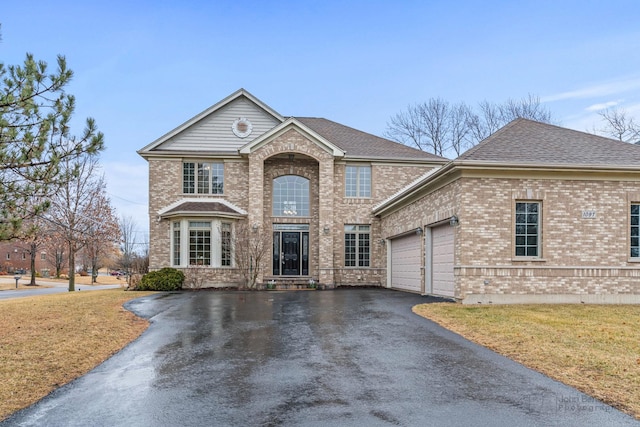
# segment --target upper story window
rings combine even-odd
[[[273,179],[273,206],[272,210],[273,216],[310,216],[309,201],[309,180],[303,177],[292,175],[286,175]]]
[[[188,194],[223,194],[224,174],[224,164],[220,162],[216,163],[208,163],[186,162],[183,165],[183,193]]]
[[[371,166],[347,166],[346,168],[346,179],[345,183],[346,193],[346,197],[359,197],[366,198],[371,197]]]
[[[635,258],[640,258],[640,204],[633,203],[630,207],[630,257]]]
[[[516,202],[515,227],[515,257],[540,257],[540,214],[541,202]]]

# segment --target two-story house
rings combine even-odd
[[[242,286],[242,277],[235,260],[234,232],[241,222],[248,224],[255,234],[269,239],[269,254],[262,261],[257,282],[263,284],[269,281],[303,283],[312,279],[322,286],[349,285],[386,285],[387,252],[381,234],[380,219],[373,215],[373,208],[427,172],[445,164],[449,160],[321,118],[283,116],[242,88],[138,151],[149,164],[150,269],[173,267],[186,270],[196,265],[205,276],[204,287]]]
[[[513,121],[453,161],[436,156],[321,118],[284,117],[244,90],[238,91],[138,151],[149,163],[150,207],[150,269],[172,266],[187,271],[196,266],[205,286],[242,286],[245,269],[255,269],[255,263],[239,267],[235,256],[240,253],[233,239],[243,227],[268,242],[268,254],[260,261],[257,282],[304,283],[312,279],[322,286],[373,285],[417,293],[451,297],[467,303],[536,302],[585,302],[640,303],[640,146],[524,119]]]

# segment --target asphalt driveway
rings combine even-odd
[[[85,376],[60,389],[33,406],[0,423],[5,426],[321,426],[603,426],[640,425],[634,419],[583,394],[465,340],[410,312],[413,304],[429,301],[424,297],[384,290],[355,289],[331,291],[288,292],[200,292],[156,295],[132,301],[127,308],[153,321],[151,327],[136,341]]]

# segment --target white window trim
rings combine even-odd
[[[355,269],[370,268],[371,266],[372,250],[371,229],[371,225],[367,224],[345,224],[344,233],[344,237],[347,234],[355,234],[355,266],[347,266],[346,263],[346,240],[347,239],[343,238],[343,264],[345,268]],[[360,244],[359,246],[360,241],[359,236],[365,234],[369,235],[369,249],[368,266],[359,266]],[[355,226],[357,230],[351,230],[347,231],[345,227],[353,227]],[[367,230],[361,230],[360,227],[367,227]]]
[[[225,164],[221,161],[209,161],[187,160],[183,160],[181,173],[182,181],[182,194],[187,195],[224,195],[225,185]],[[209,191],[205,193],[200,193],[198,190],[199,186],[198,175],[198,167],[203,164],[207,164],[210,165],[208,184]],[[185,193],[185,177],[184,172],[185,164],[189,163],[194,165],[194,193]],[[213,193],[213,173],[214,165],[222,165],[222,192]]]
[[[345,168],[345,183],[344,181],[345,189],[345,198],[357,198],[370,199],[373,191],[373,174],[371,165],[359,165],[347,164]],[[361,177],[360,170],[365,168],[369,170],[369,195],[364,196],[360,194],[360,181]],[[349,195],[348,192],[347,180],[348,172],[347,172],[349,168],[356,168],[356,195]]]
[[[235,264],[233,239],[234,231],[234,222],[227,219],[216,218],[190,217],[175,219],[170,222],[170,266],[177,268],[185,268],[189,267],[189,247],[190,237],[189,221],[206,222],[211,222],[211,265],[206,265],[201,267],[208,268],[233,268]],[[222,240],[221,231],[222,223],[227,223],[231,225],[231,266],[222,266]],[[174,231],[173,224],[180,221],[180,264],[174,264]]]

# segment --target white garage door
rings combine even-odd
[[[437,295],[454,297],[454,230],[449,224],[433,228],[431,232],[432,248],[432,293]]]
[[[421,236],[414,233],[405,236],[396,238],[391,240],[391,287],[397,289],[405,290],[415,292],[421,292]]]

